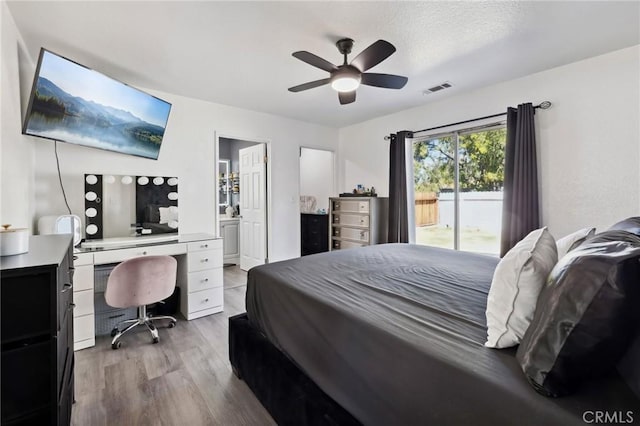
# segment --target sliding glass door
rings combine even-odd
[[[413,141],[413,163],[416,235],[416,243],[454,249],[490,254],[499,254],[502,204],[502,191],[504,172],[504,150],[506,131],[504,125],[434,135]]]

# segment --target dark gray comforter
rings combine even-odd
[[[463,424],[559,424],[583,424],[582,413],[589,410],[634,410],[640,417],[640,403],[617,376],[587,387],[576,395],[559,399],[550,399],[537,394],[526,381],[515,359],[514,350],[485,349],[486,331],[485,314],[487,293],[498,259],[469,253],[404,244],[388,244],[314,255],[253,268],[248,273],[247,312],[251,324],[260,330],[330,396],[366,425]]]

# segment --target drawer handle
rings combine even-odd
[[[142,254],[143,255],[147,255],[147,251],[143,251]]]
[[[207,278],[203,279],[202,281],[206,283],[207,282],[210,280]]]
[[[204,299],[204,302],[202,303],[206,303],[209,302],[209,298]]]
[[[208,248],[208,244],[203,244],[205,245],[201,245],[201,248]]]
[[[61,293],[65,293],[66,292],[73,288],[73,285],[70,283],[65,283],[61,292]]]
[[[204,258],[203,260],[202,258],[202,262],[207,262],[210,260],[208,258]]]
[[[75,256],[74,254],[73,259],[74,261],[78,259],[78,256]]]

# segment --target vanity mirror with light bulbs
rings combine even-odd
[[[178,210],[178,177],[148,176],[84,174],[85,220],[85,232],[87,240],[156,235],[163,234],[169,236],[173,234],[177,236],[179,223]]]

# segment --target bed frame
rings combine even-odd
[[[312,426],[321,425],[361,425],[356,419],[323,391],[292,361],[269,341],[265,336],[250,325],[246,313],[229,317],[229,357],[234,374],[246,383],[258,399],[271,415],[278,425]]]

